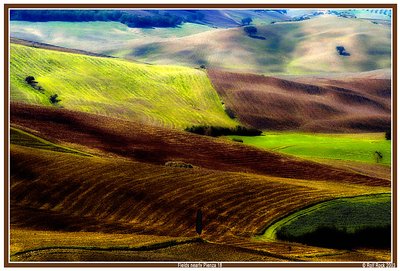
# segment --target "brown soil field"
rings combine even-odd
[[[252,173],[287,178],[322,181],[334,181],[342,183],[359,184],[374,186],[390,186],[390,181],[354,173],[314,162],[307,161],[254,148],[237,143],[209,137],[196,135],[176,130],[155,127],[133,122],[55,108],[33,106],[24,104],[11,103],[11,123],[55,143],[69,144],[71,146],[77,144],[113,155],[124,157],[147,163],[162,165],[169,161],[183,161],[198,167],[220,170]]]
[[[317,259],[318,255],[332,255],[343,252],[336,250],[312,247],[282,242],[262,242],[249,239],[262,232],[265,226],[282,217],[291,211],[321,201],[340,196],[367,194],[371,192],[371,188],[367,186],[323,181],[318,182],[286,179],[241,173],[228,172],[198,168],[174,168],[132,161],[122,158],[85,157],[71,154],[11,145],[11,229],[27,228],[38,231],[78,232],[82,231],[115,234],[141,234],[157,236],[196,237],[195,228],[196,209],[202,208],[204,214],[202,238],[216,244],[224,244],[240,250],[245,249],[253,253],[285,260],[298,260],[302,257],[313,257]],[[34,258],[41,260],[49,260],[52,256],[42,251],[19,260],[30,260]],[[132,255],[131,259],[145,259],[138,255],[119,253],[107,256],[111,261]],[[85,259],[93,259],[108,252],[99,252],[89,255]],[[76,259],[76,250],[71,251],[60,253]],[[375,187],[374,192],[384,192],[389,188]],[[78,239],[76,246],[82,246],[82,240]],[[154,259],[160,259],[161,255],[154,255]],[[58,256],[58,250],[50,253]],[[180,260],[195,259],[191,257]]]
[[[297,261],[346,260],[359,259],[374,261],[390,258],[390,251],[381,252],[378,256],[368,250],[361,252],[322,248],[278,241],[270,242],[253,239],[269,225],[293,211],[315,203],[343,196],[370,194],[372,186],[374,193],[387,192],[390,188],[390,180],[360,174],[343,169],[261,150],[223,139],[201,136],[177,130],[149,126],[138,123],[56,108],[11,103],[11,125],[43,138],[51,142],[93,154],[88,156],[10,144],[10,219],[11,231],[21,230],[23,236],[33,231],[36,236],[22,241],[11,243],[13,251],[22,252],[12,257],[14,261],[48,261],[52,260],[83,261],[103,259],[109,261],[269,261]],[[198,237],[195,231],[196,212],[199,208],[203,210],[203,232],[201,236],[207,243],[184,243],[149,251],[137,251],[133,248],[112,251],[104,250],[104,246],[116,246],[115,241],[108,242],[106,237],[102,240],[94,241],[91,250],[84,248],[91,242],[90,235],[95,232],[104,235],[116,235],[112,240],[121,239],[117,245],[124,246],[124,236],[146,235],[155,244],[170,240]],[[192,164],[195,168],[180,168],[165,166],[166,161],[181,161]],[[87,240],[60,238],[60,234],[78,234],[87,231]],[[136,242],[128,238],[127,247]],[[37,250],[29,252],[32,242]]]
[[[297,77],[288,79],[251,74],[226,72],[221,70],[211,69],[208,73],[225,106],[234,112],[236,116],[242,123],[263,130],[283,130],[317,132],[371,132],[384,131],[390,129],[391,121],[391,80],[386,78],[377,78],[368,73],[360,76],[329,77]]]

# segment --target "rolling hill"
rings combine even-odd
[[[326,15],[305,21],[293,22],[284,22],[261,26],[257,26],[256,38],[250,37],[240,28],[210,31],[176,39],[163,41],[138,44],[132,48],[132,52],[124,57],[149,62],[163,64],[179,64],[193,66],[204,64],[211,68],[219,68],[260,73],[307,74],[342,72],[358,72],[386,68],[390,68],[391,57],[390,53],[391,43],[390,27],[386,25],[376,24],[363,20],[342,18]],[[347,57],[339,55],[336,51],[336,46],[344,46],[351,55]]]
[[[31,24],[15,21],[11,22],[11,35],[14,37],[121,57],[157,64],[175,64],[198,67],[203,64],[208,67],[267,74],[308,74],[340,72],[358,72],[386,68],[390,68],[391,58],[391,34],[390,25],[377,23],[375,24],[368,20],[344,18],[331,15],[316,16],[310,20],[270,23],[272,19],[265,19],[262,12],[251,15],[258,30],[255,37],[249,37],[241,27],[226,29],[214,29],[208,25],[184,24],[177,28],[162,28],[150,29],[130,28],[117,22],[89,22],[85,23],[49,22],[40,22]],[[218,15],[209,17],[221,22],[228,18],[236,23],[249,11],[215,11]],[[343,46],[352,55],[348,57],[339,55],[336,50],[336,46]],[[285,16],[275,11],[272,15]],[[103,35],[107,30],[107,36]],[[223,20],[218,16],[223,16]]]
[[[77,144],[87,148],[144,162],[163,166],[168,161],[182,161],[196,166],[218,170],[244,172],[288,178],[311,180],[322,180],[339,181],[343,183],[361,184],[375,186],[389,186],[390,182],[386,180],[355,174],[349,171],[341,170],[320,164],[254,148],[221,139],[210,138],[176,130],[146,125],[140,122],[126,121],[97,115],[54,108],[12,103],[11,108],[11,123],[32,132],[36,135],[55,143],[62,142],[72,147]]]
[[[206,253],[218,248],[229,253],[244,251],[283,260],[317,260],[324,255],[343,255],[342,251],[292,244],[290,250],[285,242],[261,242],[249,238],[262,232],[265,226],[293,211],[317,202],[344,196],[370,194],[372,186],[375,193],[390,191],[388,181],[264,151],[219,139],[211,138],[92,114],[75,112],[64,109],[12,103],[11,122],[13,126],[35,135],[28,137],[14,137],[11,143],[11,227],[15,230],[47,231],[54,238],[62,232],[96,232],[112,234],[137,234],[152,235],[155,240],[164,240],[168,237],[195,237],[195,213],[200,207],[204,212],[202,237],[218,247],[213,248],[205,246],[201,253]],[[40,149],[35,146],[38,137],[69,150],[77,150],[73,153],[52,148]],[[65,245],[64,254],[73,256],[85,241],[74,240]],[[51,259],[51,253],[60,253],[55,250],[44,250],[35,254],[24,254],[25,259]],[[107,255],[109,259],[126,259],[149,255],[145,253],[126,255],[121,248],[118,253]],[[165,161],[182,161],[193,164],[193,168],[166,167]],[[91,259],[100,252],[94,246],[92,253],[84,252],[81,259]],[[153,254],[153,259],[161,259],[163,250]],[[93,156],[81,156],[82,150]],[[103,241],[102,246],[108,245],[107,241]],[[374,257],[364,255],[368,260]],[[224,244],[234,249],[225,248]],[[194,248],[202,246],[193,244]]]
[[[208,73],[213,83],[226,107],[233,111],[241,123],[265,130],[295,130],[317,132],[364,132],[368,131],[381,132],[390,129],[391,123],[391,80],[382,72],[353,75],[342,75],[327,77],[322,76],[312,77],[291,77],[287,79],[253,74],[234,73],[218,70],[209,70]]]
[[[229,118],[222,106],[217,93],[212,86],[205,72],[201,70],[175,66],[160,66],[140,64],[118,59],[97,57],[29,47],[15,44],[11,44],[10,75],[10,97],[12,101],[51,106],[116,117],[123,119],[134,119],[145,123],[169,127],[185,128],[194,124],[207,124],[231,127],[238,125],[236,121]],[[53,104],[48,97],[56,94],[61,101]],[[38,85],[30,84],[25,80],[28,76],[33,76]]]

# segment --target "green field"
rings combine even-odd
[[[183,128],[197,124],[205,124],[231,127],[236,126],[237,122],[229,118],[225,112],[217,94],[206,74],[203,70],[194,69],[176,66],[159,66],[133,63],[125,60],[95,57],[33,48],[20,45],[11,44],[10,79],[10,86],[11,101],[42,105],[62,107],[68,109],[133,120],[161,126]],[[44,91],[38,91],[24,81],[27,76],[34,76],[39,85]],[[55,105],[50,104],[49,97],[57,93],[61,102]]]
[[[253,137],[237,136],[230,136],[231,139],[242,139],[243,143],[257,147],[267,149],[308,159],[328,159],[363,162],[368,163],[377,163],[376,158],[375,151],[381,152],[383,158],[378,161],[379,164],[390,166],[391,162],[391,141],[385,139],[384,133],[368,134],[313,134],[289,132],[267,132],[262,136]]]
[[[384,194],[379,194],[345,198],[341,198],[321,203],[294,213],[286,217],[269,227],[260,238],[268,240],[276,238],[276,232],[283,228],[292,235],[296,236],[300,236],[313,231],[322,226],[334,227],[340,229],[344,229],[349,232],[353,232],[358,229],[368,227],[386,226],[391,224],[391,196],[388,192]]]

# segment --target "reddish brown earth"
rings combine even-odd
[[[11,124],[19,126],[53,142],[57,142],[82,145],[91,149],[96,149],[114,155],[130,158],[142,162],[163,165],[168,161],[183,161],[199,167],[227,171],[246,172],[287,178],[311,180],[325,180],[345,183],[360,184],[374,186],[390,186],[390,181],[362,175],[320,164],[274,153],[243,145],[241,143],[229,142],[225,140],[196,135],[184,132],[149,126],[139,123],[104,117],[91,114],[76,112],[63,109],[35,106],[23,104],[11,103]]]
[[[226,107],[232,110],[240,121],[245,124],[263,130],[291,130],[321,132],[371,132],[384,131],[390,129],[391,121],[391,80],[384,77],[372,76],[368,74],[355,77],[349,76],[343,76],[343,78],[316,78],[310,77],[285,79],[254,74],[234,73],[218,70],[209,70],[208,74]]]

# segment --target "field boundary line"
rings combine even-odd
[[[33,252],[49,250],[54,249],[63,249],[78,250],[101,251],[149,251],[167,248],[180,245],[196,243],[205,243],[206,241],[199,237],[197,238],[180,241],[175,240],[158,243],[149,244],[135,247],[124,246],[106,247],[100,247],[92,246],[94,247],[82,246],[52,246],[30,249],[26,250],[17,252],[9,256],[18,256],[29,253]]]

